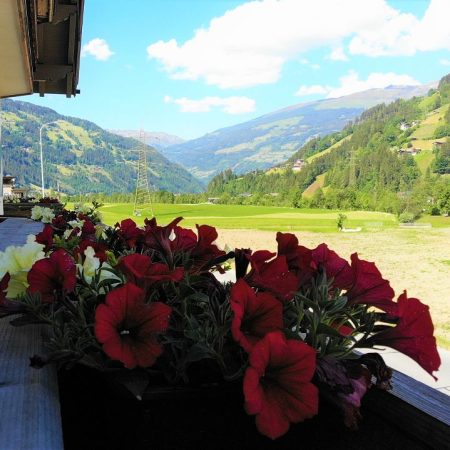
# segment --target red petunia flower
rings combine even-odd
[[[436,340],[433,334],[434,329],[428,306],[423,304],[416,298],[407,298],[407,294],[405,290],[398,298],[397,309],[394,316],[398,317],[398,324],[394,327],[390,327],[374,335],[368,340],[368,344],[376,344],[385,345],[395,349],[407,355],[413,359],[429,373],[433,376],[433,372],[439,369],[441,362],[440,358],[436,345]]]
[[[131,283],[128,283],[106,294],[106,302],[97,307],[95,317],[95,336],[103,346],[103,351],[111,358],[122,362],[126,368],[132,369],[137,366],[142,367],[152,366],[163,350],[162,346],[157,339],[157,335],[167,329],[172,308],[159,302],[144,304],[144,291]]]
[[[50,303],[56,300],[60,291],[73,292],[76,285],[76,267],[73,259],[64,249],[59,249],[51,254],[49,258],[42,259],[35,262],[28,274],[27,278],[29,285],[28,292],[41,294],[41,298],[44,303]]]
[[[67,227],[67,223],[63,216],[64,215],[58,215],[52,220],[52,224],[54,228],[58,229],[63,230]]]
[[[329,249],[327,245],[323,243],[313,250],[312,251],[312,259],[316,266],[320,266],[324,268],[328,279],[333,279],[333,286],[340,289],[348,289],[352,286],[353,278],[353,273],[352,269],[346,260],[340,257],[333,251]]]
[[[276,239],[278,243],[278,255],[285,256],[289,270],[295,273],[298,278],[298,286],[301,286],[311,279],[315,272],[315,266],[312,259],[312,250],[298,244],[298,239],[294,234],[277,232]]]
[[[358,259],[357,253],[353,253],[351,257],[353,276],[353,281],[352,286],[346,293],[349,305],[360,304],[365,304],[379,308],[388,313],[395,313],[397,305],[393,300],[395,294],[388,281],[382,278],[381,274],[374,263]]]
[[[118,222],[115,226],[118,228],[118,233],[127,244],[128,248],[132,248],[136,246],[137,242],[142,236],[142,230],[138,228],[135,222],[131,219],[126,219],[121,221],[120,226]]]
[[[171,236],[169,234],[170,247],[173,253],[184,252],[188,252],[192,250],[196,246],[197,242],[197,237],[195,233],[190,229],[185,228],[178,226],[173,227],[173,232]]]
[[[95,236],[96,231],[95,226],[91,220],[89,219],[85,219],[85,221],[82,227],[82,236],[84,237],[91,236]]]
[[[285,256],[279,256],[269,261],[275,254],[264,250],[253,252],[249,258],[252,269],[248,275],[244,278],[249,285],[266,290],[273,293],[277,297],[283,300],[287,300],[291,299],[294,293],[298,288],[298,279],[293,273],[288,270]]]
[[[48,224],[47,223],[44,227],[43,231],[37,234],[35,239],[37,243],[44,245],[44,251],[47,252],[52,248],[53,244],[53,242],[54,230],[52,226]]]
[[[281,303],[270,294],[263,292],[256,293],[240,278],[231,289],[230,303],[234,316],[231,326],[232,337],[238,342],[247,353],[250,353],[254,345],[269,332],[283,329],[283,308]]]
[[[153,263],[149,256],[138,254],[131,254],[121,258],[119,262],[118,267],[125,275],[128,281],[133,283],[146,291],[154,284],[158,282],[171,281],[178,282],[184,277],[184,269],[181,267],[171,271],[167,265],[159,263]]]
[[[243,387],[245,398],[245,408],[248,414],[256,415],[256,426],[261,433],[272,439],[278,438],[288,431],[291,422],[297,423],[318,414],[318,388],[311,382],[316,366],[316,351],[305,343],[295,340],[286,340],[282,332],[271,332],[255,345],[249,357],[249,365],[244,376]]]
[[[198,239],[197,243],[191,253],[191,257],[194,262],[194,270],[198,271],[207,269],[213,265],[213,261],[217,258],[226,254],[226,252],[219,249],[214,243],[218,236],[218,234],[215,228],[207,225],[196,225],[197,229]]]

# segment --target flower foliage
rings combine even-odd
[[[355,252],[349,262],[323,244],[313,249],[300,245],[296,236],[277,232],[278,251],[239,249],[227,253],[214,244],[218,233],[213,227],[202,225],[193,230],[180,227],[180,217],[162,226],[153,218],[140,227],[131,219],[126,219],[112,227],[102,225],[95,207],[79,206],[76,211],[63,210],[22,248],[10,247],[0,254],[0,317],[16,315],[11,324],[43,323],[50,329],[49,355],[31,358],[35,367],[55,361],[60,367],[74,362],[105,370],[140,370],[145,376],[147,386],[157,379],[176,386],[218,384],[242,380],[246,412],[254,417],[260,433],[274,439],[286,433],[292,423],[298,423],[317,414],[320,390],[341,405],[344,422],[351,427],[357,427],[361,399],[372,386],[388,390],[391,371],[376,352],[357,357],[354,350],[380,344],[392,347],[411,357],[431,374],[439,368],[440,362],[428,307],[403,293],[396,302],[393,290],[373,263],[361,260]],[[217,275],[228,260],[234,260],[237,282],[222,283]]]

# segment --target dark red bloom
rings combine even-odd
[[[132,248],[136,246],[137,241],[142,237],[143,231],[137,227],[136,223],[131,219],[126,219],[121,221],[120,226],[118,223],[115,225],[118,229],[118,233],[121,237],[127,244],[128,248]]]
[[[434,329],[428,306],[423,304],[417,298],[407,298],[407,294],[405,290],[398,298],[397,309],[394,316],[398,317],[398,324],[394,327],[389,327],[382,331],[372,336],[368,341],[369,344],[376,344],[385,345],[401,352],[412,358],[428,372],[432,375],[440,367],[441,361],[436,345],[436,340],[433,334]]]
[[[149,256],[138,254],[131,254],[121,258],[119,262],[118,267],[125,275],[128,281],[133,283],[146,291],[154,284],[158,282],[170,281],[179,282],[183,277],[184,273],[184,269],[181,267],[171,271],[167,265],[160,263],[153,263]]]
[[[353,278],[353,273],[352,269],[347,261],[339,256],[333,251],[328,248],[326,244],[321,244],[312,251],[312,259],[316,266],[324,269],[326,273],[327,279],[333,279],[333,286],[340,289],[348,289],[352,286]]]
[[[271,332],[255,345],[249,357],[249,365],[244,376],[243,387],[245,398],[245,408],[248,414],[256,415],[256,426],[261,433],[272,439],[278,438],[288,431],[291,422],[298,423],[317,414],[318,410],[318,388],[311,382],[316,366],[316,351],[305,343],[295,340],[286,340],[282,332]]]
[[[52,222],[53,227],[57,229],[62,230],[66,229],[67,225],[67,223],[63,216],[63,215],[60,214],[53,219]]]
[[[175,238],[174,233],[176,226],[182,219],[182,217],[178,217],[166,226],[158,226],[155,218],[150,219],[145,219],[144,236],[144,242],[146,249],[150,250],[156,254],[171,267],[173,266],[173,258],[172,243],[171,239]]]
[[[45,252],[49,251],[52,247],[53,246],[53,242],[54,230],[52,226],[48,224],[47,223],[44,227],[43,231],[37,234],[35,239],[37,243],[41,244],[45,246],[44,249]]]
[[[85,237],[94,235],[95,236],[96,231],[95,226],[91,220],[90,219],[86,219],[82,227],[82,236]]]
[[[346,293],[349,305],[360,304],[365,304],[379,308],[388,313],[395,313],[397,305],[393,300],[395,294],[388,281],[382,278],[381,274],[374,263],[358,259],[357,253],[351,254],[351,266],[353,273],[353,281],[352,286]]]
[[[0,281],[0,305],[3,303],[6,298],[6,293],[10,279],[10,274],[7,272],[2,278]]]
[[[281,303],[275,298],[271,294],[263,292],[255,293],[252,288],[247,285],[244,280],[240,279],[234,284],[231,290],[230,303],[234,316],[231,326],[231,330],[233,337],[242,347],[248,354],[257,342],[269,332],[283,329],[283,308]]]
[[[264,250],[254,252],[249,258],[252,269],[248,275],[244,278],[250,286],[257,287],[271,292],[280,299],[287,300],[292,298],[294,293],[298,287],[298,279],[293,273],[288,270],[285,256],[279,256],[269,261],[275,254]]]
[[[76,267],[73,259],[64,249],[59,249],[51,254],[49,258],[42,259],[34,263],[28,274],[27,278],[29,285],[28,292],[41,294],[41,298],[44,303],[50,303],[56,300],[60,291],[72,292],[75,288],[76,282]]]
[[[298,286],[301,286],[311,279],[314,273],[316,268],[312,260],[312,251],[306,247],[298,245],[298,239],[294,234],[277,232],[276,238],[278,243],[278,255],[285,256],[289,270],[297,275],[298,279]]]
[[[144,304],[145,292],[130,282],[106,294],[106,302],[97,307],[95,317],[95,336],[103,346],[103,351],[111,358],[122,362],[126,368],[132,369],[137,366],[144,367],[152,366],[162,351],[162,346],[157,339],[157,335],[163,332],[167,329],[172,308],[159,302]]]
[[[198,271],[207,269],[214,265],[214,260],[226,254],[226,252],[219,249],[214,243],[218,236],[217,232],[215,228],[207,225],[196,225],[197,229],[198,241],[191,253],[191,257],[194,262],[194,270]]]
[[[235,256],[235,271],[237,280],[244,277],[247,273],[247,270],[250,263],[249,258],[252,254],[252,250],[248,248],[249,249],[242,249],[244,248],[238,249],[236,248],[234,252]]]
[[[173,228],[173,232],[171,236],[169,234],[170,247],[173,253],[182,252],[188,252],[192,250],[196,246],[197,242],[197,237],[195,233],[191,229],[175,226]]]

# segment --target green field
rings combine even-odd
[[[192,204],[154,204],[154,210],[158,223],[166,224],[175,218],[180,216],[184,218],[182,224],[187,227],[193,227],[197,224],[208,224],[218,228],[237,229],[251,229],[277,231],[296,230],[319,232],[337,232],[336,222],[339,211],[312,209],[299,209],[284,207],[245,206],[235,205]],[[350,211],[345,213],[348,218],[345,224],[347,228],[361,227],[363,231],[374,231],[398,226],[395,215],[380,212]],[[106,204],[101,209],[103,220],[106,224],[112,225],[125,218],[131,217],[139,224],[143,224],[145,213],[140,217],[132,217],[133,204]]]

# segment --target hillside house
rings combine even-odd
[[[408,154],[412,156],[414,156],[418,154],[422,151],[421,148],[413,147],[409,147],[405,148],[401,148],[397,151],[400,155],[404,154]]]
[[[410,124],[406,122],[401,122],[400,127],[399,125],[400,130],[404,131],[417,125],[419,123],[416,121],[412,121],[411,124]]]
[[[13,192],[15,180],[15,177],[14,177],[7,175],[8,176],[3,176],[3,193],[4,197],[11,197],[13,196]]]
[[[400,130],[404,131],[410,128],[410,125],[405,122],[402,122],[399,127],[400,129]]]
[[[292,169],[294,172],[298,172],[301,171],[306,164],[306,162],[302,159],[297,159],[295,163],[293,164]]]
[[[16,178],[10,175],[3,176],[3,194],[4,198],[9,199],[19,199],[27,197],[30,189],[24,188],[20,188],[15,185]]]

